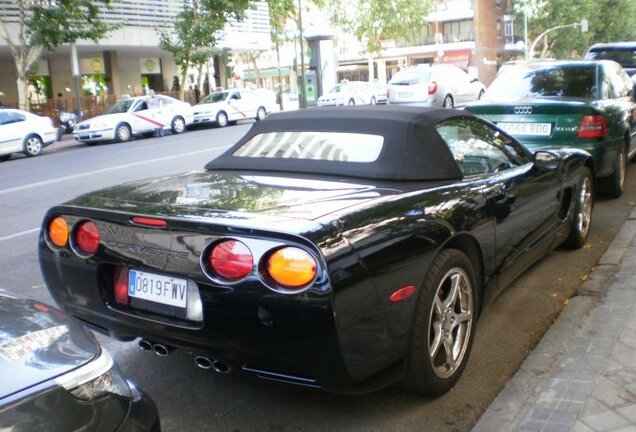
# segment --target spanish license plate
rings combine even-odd
[[[507,122],[501,122],[496,125],[506,132],[512,135],[520,135],[543,136],[549,136],[551,133],[551,123],[541,123],[521,122],[517,123]]]
[[[149,301],[178,307],[185,308],[187,304],[187,298],[188,284],[186,279],[179,278],[131,269],[129,275],[128,293],[130,297],[137,298]]]

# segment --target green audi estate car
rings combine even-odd
[[[636,152],[636,90],[635,85],[619,64],[613,61],[540,61],[517,64],[501,72],[488,89],[482,100],[468,105],[466,109],[492,122],[533,150],[554,147],[573,147],[586,150],[593,155],[595,173],[601,192],[610,197],[618,197],[623,193],[627,163]]]

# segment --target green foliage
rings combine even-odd
[[[536,37],[544,31],[555,26],[581,22],[582,18],[588,20],[589,31],[585,34],[576,28],[568,28],[551,31],[547,35],[547,51],[543,39],[537,46],[535,56],[540,56],[542,51],[547,55],[558,58],[580,58],[593,43],[636,39],[636,2],[632,0],[528,0],[529,14],[528,18],[529,46]],[[523,9],[516,6],[517,23],[523,22]]]
[[[58,2],[44,1],[33,1],[30,10],[30,17],[27,18],[26,22],[30,37],[28,42],[30,46],[40,45],[48,49],[53,49],[57,46],[66,43],[72,43],[80,39],[88,39],[96,42],[110,30],[116,27],[107,24],[100,20],[98,15],[100,7],[108,6],[110,0],[95,1],[89,0],[63,0]]]
[[[184,10],[177,15],[172,28],[170,32],[160,31],[160,46],[165,50],[172,53],[179,68],[184,72],[191,66],[205,63],[213,54],[213,49],[216,43],[216,36],[225,26],[229,19],[242,20],[246,10],[249,6],[249,0],[192,0],[184,3]]]
[[[420,35],[426,24],[424,20],[429,11],[430,5],[430,0],[421,0],[417,1],[409,0],[326,0],[327,4],[333,12],[333,22],[344,30],[352,33],[365,45],[368,52],[373,53],[380,52],[382,41],[387,40],[410,42]]]

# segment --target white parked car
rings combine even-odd
[[[40,116],[27,112],[15,109],[0,109],[0,161],[8,160],[12,153],[22,153],[29,157],[39,155],[44,147],[59,139],[60,135],[52,120],[47,117]]]
[[[222,128],[230,124],[235,124],[238,120],[249,119],[261,120],[265,118],[272,108],[270,98],[261,98],[251,90],[245,89],[231,89],[213,92],[192,107],[193,120],[193,124],[215,124]],[[275,93],[274,95],[274,105],[275,103]]]
[[[183,133],[192,122],[191,105],[173,98],[162,95],[149,95],[120,100],[106,110],[103,114],[79,123],[75,127],[73,133],[74,138],[80,142],[91,143],[103,141],[113,141],[124,142],[130,140],[133,136],[151,134],[157,129],[170,130],[175,134]]]
[[[433,65],[420,65],[400,70],[388,83],[388,104],[402,104],[452,109],[457,106],[461,106],[481,98],[485,91],[485,87],[477,78],[473,78],[460,68],[450,64],[437,64]]]
[[[375,105],[377,102],[377,98],[375,90],[370,87],[368,83],[360,81],[343,81],[338,84],[327,93],[319,97],[317,103],[318,107],[329,106],[354,105],[363,105],[368,104]]]

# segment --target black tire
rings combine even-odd
[[[259,107],[257,110],[256,116],[256,120],[259,121],[266,119],[267,113],[264,107]]]
[[[23,145],[24,147],[23,154],[28,157],[32,157],[40,155],[44,147],[42,139],[37,135],[33,134],[26,137]]]
[[[355,105],[355,101],[352,97],[348,102],[348,105],[351,106]]]
[[[439,396],[451,390],[462,374],[468,360],[474,338],[479,300],[475,272],[469,258],[461,251],[454,249],[446,249],[441,251],[433,261],[427,273],[418,296],[413,323],[408,358],[407,372],[401,386],[426,396]]]
[[[625,147],[621,146],[615,162],[615,170],[613,174],[599,179],[599,183],[604,195],[611,198],[618,198],[623,194],[624,190],[627,166],[627,159]]]
[[[578,249],[584,246],[587,240],[589,233],[594,202],[594,180],[589,168],[583,166],[581,174],[581,180],[577,186],[570,218],[571,229],[569,234],[564,243],[567,247],[574,249]]]
[[[226,113],[222,111],[221,111],[217,114],[216,118],[216,122],[218,127],[222,128],[228,125],[228,118]]]
[[[5,155],[1,155],[0,158],[0,162],[3,162],[7,160],[11,157],[11,154],[7,154]]]
[[[118,142],[124,142],[129,141],[132,137],[132,133],[131,129],[129,125],[125,123],[120,123],[115,129],[115,140]]]
[[[442,108],[447,109],[454,109],[454,101],[451,95],[446,95],[443,101]]]
[[[180,134],[186,131],[186,124],[184,119],[180,116],[176,116],[172,119],[171,126],[171,130],[173,134]]]

